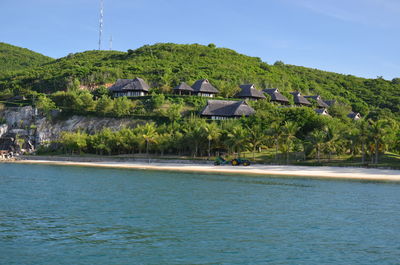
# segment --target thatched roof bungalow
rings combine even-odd
[[[271,98],[270,102],[276,102],[284,105],[288,105],[289,104],[289,100],[283,95],[281,94],[277,88],[274,88],[270,89],[264,89],[263,92],[267,93]]]
[[[315,95],[313,96],[304,96],[304,98],[309,99],[310,99],[316,102],[318,108],[328,108],[329,106],[329,105],[325,103],[322,99],[320,95]]]
[[[328,109],[322,108],[318,108],[314,110],[317,114],[325,116],[330,116],[330,115],[327,110]]]
[[[350,113],[346,116],[353,120],[360,120],[361,118],[361,114],[357,112],[352,112]]]
[[[235,97],[240,98],[252,100],[265,99],[267,99],[266,98],[262,91],[256,89],[254,84],[242,84],[244,85],[240,85],[241,91],[235,95]]]
[[[192,95],[194,93],[194,89],[188,85],[184,82],[182,82],[182,83],[175,87],[173,90],[175,94],[184,95]]]
[[[292,96],[293,94],[294,100],[295,105],[304,106],[310,106],[312,105],[305,97],[301,95],[301,93],[297,91],[298,92],[291,92]]]
[[[209,97],[213,97],[220,92],[213,86],[211,84],[207,79],[200,79],[202,80],[197,80],[192,86],[194,93],[195,94],[199,96]]]
[[[219,120],[235,118],[239,118],[243,116],[249,116],[255,114],[255,110],[251,107],[244,101],[240,101],[218,100],[208,100],[206,107],[200,112],[200,116],[210,118],[215,120]]]
[[[143,79],[139,78],[134,78],[136,79],[118,79],[114,85],[109,88],[109,89],[113,94],[114,97],[124,97],[122,96],[131,97],[135,97],[144,96],[148,94],[150,88],[149,86]]]
[[[330,107],[336,104],[337,103],[336,100],[323,100],[325,104],[326,104]]]

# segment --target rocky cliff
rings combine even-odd
[[[30,106],[15,108],[7,108],[1,111],[0,112],[0,122],[4,123],[0,125],[0,139],[11,139],[17,145],[28,151],[33,151],[35,147],[57,140],[63,131],[74,131],[81,130],[90,133],[95,133],[105,128],[109,128],[113,130],[117,130],[123,127],[135,127],[139,124],[143,124],[146,122],[142,120],[135,120],[124,118],[119,119],[113,118],[105,118],[81,116],[77,116],[77,115],[66,118],[57,117],[54,115],[48,117]]]

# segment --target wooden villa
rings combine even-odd
[[[208,100],[205,107],[200,113],[201,116],[215,120],[222,120],[235,118],[239,118],[243,116],[247,117],[251,115],[255,114],[255,110],[251,107],[244,101],[240,101],[218,100]]]
[[[361,114],[357,112],[352,112],[350,113],[346,116],[353,120],[360,120],[361,118]]]
[[[320,95],[316,95],[314,96],[303,96],[305,97],[303,98],[310,99],[315,102],[316,102],[317,108],[319,108],[324,109],[329,107],[329,105],[324,101],[322,99]]]
[[[208,97],[213,97],[220,92],[213,86],[211,84],[207,79],[200,79],[202,80],[197,80],[192,86],[194,93],[195,94],[199,96]]]
[[[330,116],[330,115],[327,110],[326,108],[318,108],[314,110],[318,115],[329,116]]]
[[[245,99],[251,100],[266,99],[266,98],[262,91],[256,89],[254,84],[243,84],[245,85],[240,85],[241,91],[235,95],[235,97]]]
[[[110,87],[109,89],[112,93],[114,98],[115,97],[124,97],[122,96],[131,97],[137,97],[144,96],[148,94],[150,88],[149,86],[143,79],[139,78],[134,78],[136,79],[118,79],[115,84]]]
[[[292,96],[293,94],[294,100],[295,105],[302,106],[310,106],[312,105],[305,97],[301,95],[301,93],[297,91],[298,92],[291,92]]]
[[[183,82],[177,86],[174,89],[173,87],[173,91],[175,94],[182,95],[193,95],[194,93],[194,89],[188,85],[184,82]]]
[[[269,101],[274,102],[284,105],[288,105],[289,104],[289,100],[283,95],[281,94],[277,88],[274,88],[270,89],[264,89],[263,92],[264,92],[270,96],[271,100]]]

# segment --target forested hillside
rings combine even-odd
[[[18,70],[26,69],[30,67],[41,65],[49,62],[53,60],[52,58],[43,55],[32,51],[28,49],[22,48],[4,43],[0,42],[0,77],[8,74],[13,71]]]
[[[128,52],[106,51],[89,51],[70,55],[43,65],[10,73],[6,76],[0,77],[0,96],[29,95],[31,90],[46,93],[50,93],[60,90],[66,90],[76,87],[94,88],[106,84],[113,83],[118,78],[133,78],[137,76],[145,79],[155,90],[167,92],[181,81],[191,84],[196,80],[202,78],[208,78],[212,84],[219,89],[224,97],[232,96],[239,89],[238,85],[245,83],[254,83],[261,89],[268,87],[277,87],[285,93],[296,90],[300,90],[304,94],[320,94],[326,99],[335,99],[352,106],[353,110],[366,114],[374,108],[389,109],[394,113],[400,112],[400,79],[394,79],[390,81],[380,78],[374,79],[368,79],[328,72],[276,62],[272,65],[262,62],[260,58],[242,55],[232,50],[224,48],[217,48],[212,44],[205,46],[196,44],[188,45],[166,44],[147,45],[135,50],[128,50]],[[49,61],[48,57],[43,57],[41,62]],[[5,66],[0,62],[0,68]]]

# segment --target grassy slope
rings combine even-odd
[[[336,99],[352,105],[353,109],[357,111],[365,112],[372,107],[388,108],[395,113],[400,111],[400,84],[381,79],[367,79],[333,73],[302,67],[282,64],[270,65],[263,62],[258,58],[239,54],[232,50],[221,48],[216,48],[199,45],[156,44],[151,46],[145,46],[129,52],[103,51],[89,51],[68,56],[54,61],[43,66],[23,70],[0,79],[0,91],[5,89],[14,90],[20,93],[26,93],[31,89],[47,93],[67,88],[71,81],[78,79],[82,85],[95,86],[101,84],[112,83],[118,78],[132,78],[138,76],[147,80],[153,87],[167,90],[184,80],[191,85],[196,79],[207,78],[221,91],[223,96],[232,96],[238,89],[238,85],[242,83],[255,83],[259,88],[270,87],[279,87],[287,96],[290,91],[299,90],[306,94],[319,94],[328,99]]]
[[[39,53],[34,52],[28,49],[22,48],[8,44],[0,42],[0,76],[5,75],[5,74],[13,71],[26,69],[35,66],[50,62],[54,59],[43,55]]]

